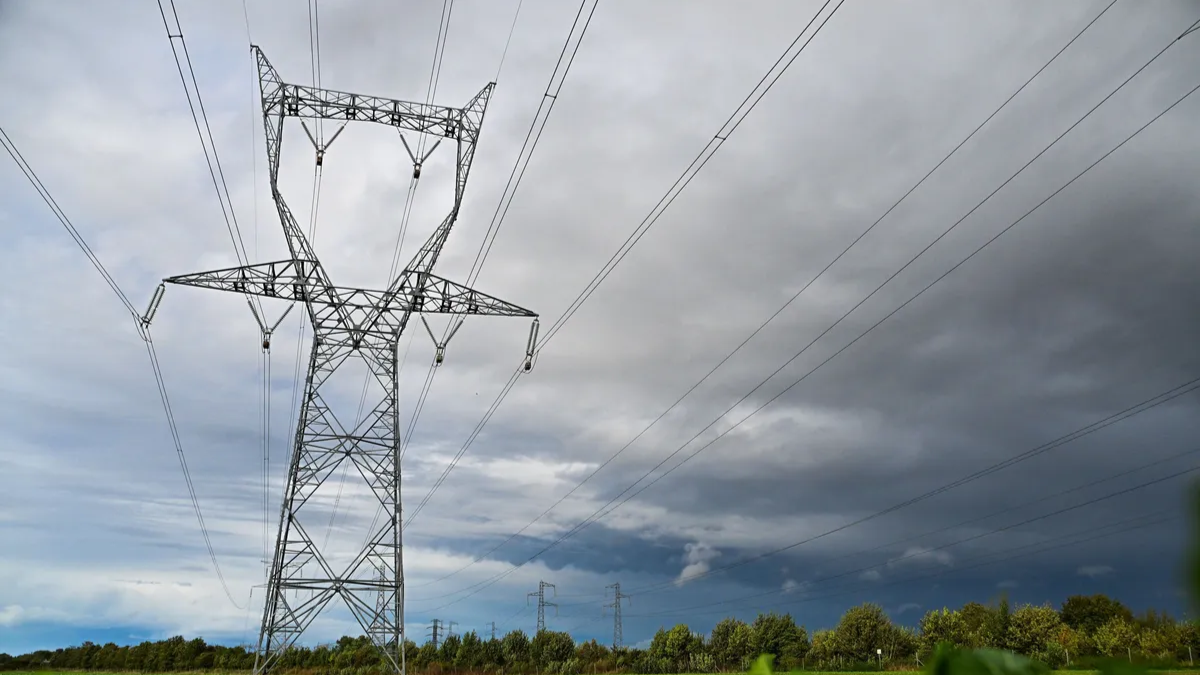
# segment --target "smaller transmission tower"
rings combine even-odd
[[[431,628],[431,639],[433,647],[435,651],[438,649],[439,641],[440,629],[442,626],[440,619],[432,619]]]
[[[554,585],[543,581],[539,581],[539,589],[535,592],[531,592],[527,594],[527,604],[529,596],[538,598],[537,615],[537,634],[545,630],[545,607],[548,605],[554,607],[557,615],[557,604],[545,602],[544,592],[546,588],[550,588],[556,597],[556,589]]]
[[[614,621],[613,650],[618,649],[622,646],[623,640],[622,613],[621,615],[622,600],[629,600],[630,596],[621,592],[619,583],[615,583],[606,587],[606,597],[608,588],[614,589],[614,599],[612,603],[604,606],[606,608],[612,607],[614,610]]]
[[[454,637],[455,635],[453,630],[454,626],[459,623],[455,621],[450,621],[446,623],[448,626],[446,634],[447,637]]]
[[[491,640],[496,640],[496,632],[497,628],[496,624],[493,620],[490,624],[491,636]]]

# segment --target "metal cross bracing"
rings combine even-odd
[[[620,583],[615,583],[606,587],[606,596],[609,588],[614,589],[614,599],[613,603],[604,605],[604,609],[610,607],[614,609],[614,623],[613,646],[614,650],[621,648],[623,644],[622,607],[621,600],[628,600],[631,596],[621,593]]]
[[[536,597],[538,601],[537,608],[537,625],[536,634],[542,633],[545,629],[545,607],[549,605],[554,607],[557,614],[557,604],[550,602],[546,602],[544,592],[546,588],[550,588],[556,596],[556,585],[539,580],[539,586],[538,591],[528,593],[526,598]]]
[[[434,106],[285,83],[258,46],[252,46],[258,65],[271,191],[291,255],[290,259],[165,278],[164,283],[200,287],[303,303],[313,330],[309,364],[281,509],[281,514],[257,648],[255,673],[266,673],[335,597],[340,597],[395,672],[403,672],[404,600],[397,344],[413,313],[530,317],[536,322],[536,313],[432,274],[459,211],[493,83],[487,85],[462,108]],[[383,291],[334,286],[281,194],[278,182],[283,123],[286,117],[374,122],[452,140],[457,148],[454,206],[402,272]],[[305,523],[306,508],[317,489],[346,461],[350,462],[382,506],[384,517],[343,570],[334,569]],[[356,427],[347,429],[335,414],[323,389],[332,374],[351,359],[362,359],[381,391],[377,403]],[[151,318],[163,292],[160,285],[146,316]],[[533,362],[527,348],[526,371]]]

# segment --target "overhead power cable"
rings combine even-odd
[[[425,105],[432,105],[439,82],[453,7],[453,0],[443,0],[425,99]],[[387,284],[396,277],[419,183],[419,175],[415,170],[410,178],[396,242],[387,277]],[[402,462],[409,441],[427,401],[436,373],[436,361],[432,358],[426,376],[405,432],[401,438],[400,457]],[[419,136],[416,154],[411,158],[415,161],[425,155],[426,135]],[[367,540],[383,513],[383,504],[378,504],[368,530]],[[360,415],[371,377],[369,372],[365,375],[360,400]],[[411,336],[405,354],[405,361],[412,342]],[[397,375],[398,380],[403,369],[403,361]]]
[[[271,364],[269,351],[263,351],[260,366],[260,373],[263,378],[263,389],[260,400],[262,443],[262,466],[261,471],[263,508],[262,521],[262,535],[264,584],[269,573],[270,487],[271,466],[270,453],[270,414]],[[251,68],[250,129],[250,148],[253,188],[252,192],[253,238],[254,259],[259,259],[259,194],[256,141],[257,137],[258,89],[258,80],[256,64],[249,50]],[[242,0],[243,16],[246,32],[247,46],[253,46],[248,7],[248,0]]]
[[[723,125],[650,212],[627,238],[553,325],[549,333],[538,342],[534,350],[540,351],[602,283],[670,206],[675,199],[756,106],[846,0],[840,0],[807,39],[800,43],[805,34],[832,0],[827,0],[824,4]],[[511,390],[523,368],[523,362],[515,370],[437,482],[427,497],[431,497],[458,463]]]
[[[820,583],[870,571],[998,534],[1113,499],[1196,472],[1200,467],[1192,466],[1130,487],[1103,494],[1076,504],[1060,508],[1032,517],[932,547],[925,547],[889,558],[881,562],[814,579],[809,583]],[[859,555],[951,530],[1086,489],[1106,482],[1110,482],[1167,462],[1200,452],[1200,448],[1193,449],[1129,469],[1096,481],[1092,481],[1068,490],[1060,491],[1035,500],[997,511],[953,525],[941,528],[862,551]],[[679,609],[684,611],[759,599],[788,592],[782,588]],[[640,595],[656,592],[652,586]]]
[[[240,265],[248,265],[249,261],[213,136],[186,42],[175,5],[174,0],[168,0],[172,10],[170,22],[161,0],[156,0],[181,81],[197,133],[201,143],[206,162],[228,231],[235,250],[235,255]],[[262,307],[260,298],[246,294],[247,301],[256,302],[261,314]],[[185,61],[188,74],[184,74]],[[181,48],[175,47],[177,39]],[[179,57],[182,49],[183,59]]]
[[[1008,179],[898,270],[759,384],[723,413],[596,512],[562,537],[569,538],[590,524],[605,517],[692,459],[788,392],[809,376],[834,359],[978,254],[1033,213],[1194,93],[1200,86],[1194,87],[1123,140],[1041,201],[1019,218],[1011,223],[899,306],[873,324],[850,342],[795,380],[781,391],[758,406],[744,417],[692,452],[679,462],[634,492],[629,491],[685,448],[739,405],[813,345],[925,253],[1047,151],[1160,56],[1175,42],[1172,42],[1120,85]],[[618,499],[622,499],[606,511],[602,511]]]
[[[1056,196],[1117,150],[1187,98],[1191,96],[1200,86],[1199,85],[1190,90],[1164,110],[1124,139],[1116,146],[1095,161],[1028,211],[1018,219],[1010,224],[930,283],[895,309],[873,324],[854,339],[833,354],[798,378],[777,394],[758,406],[743,418],[691,453],[678,463],[623,499],[615,506],[597,517],[595,521],[604,517],[668,475],[725,436],[737,428],[743,423],[777,400],[819,369],[833,360],[894,315],[900,312],[915,300],[971,259],[976,255],[1024,220],[1051,199]],[[753,390],[704,429],[666,458],[670,458],[681,451],[702,433],[726,415],[789,364],[820,339],[888,283],[914,262],[953,229],[959,223],[956,223],[943,233],[895,273],[848,311],[832,325],[799,352],[791,359],[764,380]],[[665,460],[644,475],[643,479],[665,463]],[[970,213],[957,222],[961,223]],[[1030,163],[1037,160],[1036,156]],[[974,208],[979,208],[983,202]]]
[[[438,582],[451,577],[479,562],[513,540],[552,511],[632,446],[684,401],[789,307],[831,268],[872,231],[905,200],[922,185],[1047,68],[1114,5],[1117,0],[1112,0],[1058,51],[919,180],[866,229],[860,234],[790,298],[669,406],[631,439],[535,518],[495,546],[465,565],[422,586]]]
[[[139,317],[139,313],[113,278],[41,181],[3,129],[0,126],[0,142],[21,171],[85,255],[121,303],[136,321]]]
[[[483,244],[478,251],[467,278],[466,285],[473,286],[491,249],[499,229],[506,215],[542,134],[594,14],[599,0],[584,0],[580,5],[568,36],[561,50],[542,98],[525,138],[484,237]],[[587,17],[577,34],[576,29],[585,9],[590,4]],[[569,48],[572,54],[563,66],[563,60]]]
[[[148,328],[142,325],[140,316],[128,298],[72,223],[4,130],[0,126],[0,143],[83,252],[134,320],[140,334],[144,340],[173,442],[192,506],[196,516],[206,548],[221,586],[231,604],[240,610],[244,609],[234,599],[218,562],[196,493],[165,385],[157,355]]]
[[[664,464],[669,459],[680,452],[737,405],[732,407],[690,439],[622,492],[566,534],[561,539],[569,538],[590,524],[605,517],[671,473],[728,434],[766,407],[781,397],[805,379],[852,346],[888,319],[902,310],[912,302],[1014,227],[1093,168],[1158,119],[1194,93],[1200,85],[1189,91],[1106,153],[1023,215],[992,237],[966,257],[927,285],[923,289],[861,333],[853,340],[798,378],[777,394],[758,406],[752,411],[737,422],[695,450],[678,463],[631,494],[626,494],[636,485]],[[868,295],[798,353],[792,359],[796,358],[846,317],[871,296]],[[789,364],[790,360],[761,382],[751,393],[761,387],[777,373]],[[872,295],[899,274],[898,272],[872,291]],[[918,257],[949,232],[948,229],[918,255]],[[831,534],[866,520],[849,524],[824,534]],[[621,497],[625,497],[606,511],[603,510]],[[910,265],[917,258],[912,258],[905,266]],[[739,402],[744,401],[751,394],[747,394]]]
[[[466,282],[469,287],[476,281],[519,185],[563,86],[598,4],[598,0],[582,0],[570,30],[561,50],[544,93],[504,189],[480,248],[474,260]],[[455,456],[406,520],[403,527],[407,527],[420,513],[464,454],[469,441]],[[431,364],[426,387],[431,387],[435,364]],[[516,378],[515,374],[504,387],[504,396],[514,383]],[[441,340],[444,344],[451,329],[448,324]],[[588,14],[581,25],[580,21],[586,9]],[[424,401],[423,397],[417,405],[423,407]],[[494,403],[490,411],[499,406]]]
[[[725,565],[713,568],[705,573],[694,575],[689,581],[695,581],[776,555],[902,509],[1050,451],[1152,409],[1200,388],[1200,378],[1196,378],[1131,406],[997,463],[900,503],[816,535]],[[449,597],[470,591],[461,597],[426,611],[439,611],[478,593],[544,554],[577,532],[592,520],[586,519],[573,529],[561,535],[522,563],[455,592],[423,599],[428,600]],[[631,593],[642,595],[655,591],[665,584],[653,584],[635,589]],[[564,608],[580,603],[564,603]]]
[[[713,425],[772,378],[785,367],[797,358],[830,330],[837,325],[858,307],[922,255],[985,202],[981,202],[966,215],[954,224],[926,247],[899,270],[886,280],[866,297],[844,314],[837,321],[818,336],[787,362],[770,375],[728,410],[682,445],[649,471],[622,492],[598,509],[590,516],[570,530],[552,542],[528,560],[515,567],[503,572],[485,583],[489,585],[506,574],[535,559],[543,553],[553,548],[563,541],[577,533],[593,522],[605,517],[674,471],[701,452],[737,428],[747,420],[788,392],[802,381],[852,346],[888,319],[905,308],[912,302],[974,257],[985,248],[994,242],[1040,208],[1051,199],[1056,196],[1125,144],[1167,113],[1192,95],[1200,86],[1197,85],[1176,100],[1169,106],[1150,120],[1145,123],[1115,146],[1045,198],[1019,218],[1007,226],[941,275],[932,281],[916,294],[861,333],[853,340],[798,378],[777,394],[758,406],[740,420],[694,451],[684,459],[631,494],[628,493],[635,486],[664,464],[668,460],[683,450],[702,433]],[[1085,119],[1089,115],[1118,91],[1162,54],[1167,50],[1165,48],[1127,79],[1066,131],[1019,170],[1018,174],[1031,164]],[[1003,184],[986,197],[985,201],[998,192],[1002,187],[1015,178],[1016,173]],[[457,602],[483,589],[481,587],[472,593],[451,603]],[[858,523],[853,523],[838,529],[844,529]],[[615,505],[608,507],[618,500],[622,500]]]
[[[1049,541],[1034,542],[995,552],[980,555],[966,560],[966,565],[944,568],[934,572],[900,578],[885,582],[854,583],[833,588],[830,592],[818,595],[803,594],[800,598],[779,603],[773,606],[788,606],[845,596],[866,590],[876,591],[881,588],[900,586],[910,589],[915,582],[931,580],[1013,560],[1065,548],[1077,547],[1083,544],[1131,532],[1143,532],[1150,527],[1175,521],[1180,518],[1165,509],[1097,526],[1093,526],[1065,535],[1056,536]],[[754,611],[761,607],[761,602],[754,605],[706,611],[690,608],[685,611],[690,616],[724,614],[747,610]],[[645,618],[674,615],[684,610],[666,610],[658,612],[625,615],[631,618]]]

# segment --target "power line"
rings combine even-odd
[[[554,106],[598,5],[598,0],[584,0],[580,5],[567,38],[563,45],[542,98],[525,138],[484,237],[483,243],[473,262],[466,282],[468,286],[474,284],[491,249],[499,229],[511,205],[513,197],[519,186]],[[576,37],[576,28],[587,4],[591,5],[581,29]],[[564,66],[562,62],[569,48],[572,54]]]
[[[605,517],[671,473],[728,434],[849,348],[975,256],[1089,171],[1199,89],[1197,85],[1045,198],[1019,218],[1007,226],[898,307],[876,322],[847,344],[738,421],[691,453],[678,463],[631,494],[626,495],[630,490],[686,447],[765,384],[893,279],[984,203],[978,204],[903,266],[802,349],[712,422],[648,471],[640,478],[590,516],[529,559],[525,564],[583,529],[589,524]],[[1019,170],[1018,174],[1067,134],[1172,45],[1168,45],[1066,131]],[[619,499],[622,500],[604,512],[604,510]],[[1001,187],[1015,178],[1015,173]],[[998,187],[984,201],[998,192]]]
[[[629,441],[598,466],[549,507],[516,532],[466,565],[423,586],[446,579],[472,566],[511,541],[551,512],[639,440],[722,367],[790,306],[832,267],[864,238],[954,155],[1031,83],[1115,4],[1116,0],[1112,0],[1108,5],[1077,33],[1048,61],[1029,78],[890,207],[769,317],[677,399]]]
[[[521,8],[523,4],[523,0],[518,0],[517,5],[510,28],[509,33],[504,46],[501,57],[494,80],[498,83],[510,44],[515,31]]]
[[[184,479],[206,548],[221,586],[230,603],[240,610],[244,609],[234,599],[218,562],[197,496],[170,403],[160,365],[149,330],[125,294],[81,235],[4,130],[0,126],[0,143],[73,239],[137,323],[138,330],[145,343],[163,408],[166,415],[169,429]]]
[[[688,580],[695,581],[768,558],[889,514],[1028,460],[1160,406],[1200,388],[1200,378],[1196,378],[1054,439],[912,498],[837,527],[792,543],[724,565],[712,568],[706,572],[695,575]],[[637,594],[650,594],[673,587],[673,582],[652,584],[636,589]],[[1004,512],[1000,511],[979,519],[989,518]],[[906,539],[885,546],[903,543]],[[576,606],[582,603],[572,603],[567,606]],[[923,536],[943,531],[936,530]],[[1084,489],[1089,484],[1076,489]]]
[[[913,577],[902,578],[883,583],[853,584],[837,588],[823,595],[811,595],[783,603],[787,606],[844,596],[867,589],[875,589],[901,585],[911,588],[913,582],[930,580],[957,573],[1068,547],[1076,547],[1082,544],[1134,531],[1143,531],[1148,527],[1178,520],[1178,516],[1167,516],[1165,511],[1157,511],[1099,526],[1089,527],[1071,534],[1054,537],[1057,542],[1047,546],[1045,542],[1035,542],[992,553],[977,556],[966,561],[969,565],[946,569]],[[753,610],[758,607],[745,606],[737,608],[724,609],[705,612],[694,609],[687,609],[688,615],[725,614],[731,611]],[[632,615],[641,618],[671,615],[678,610],[667,610],[662,612]],[[1089,534],[1094,536],[1079,539],[1067,539]],[[1119,526],[1126,526],[1121,529],[1103,532]],[[998,558],[997,554],[1009,554]]]
[[[542,349],[570,319],[657,221],[753,110],[843,4],[845,0],[840,0],[807,39],[799,44],[804,35],[832,0],[827,0],[733,113],[718,130],[692,162],[634,231],[630,234],[601,270],[569,306],[567,311],[552,325],[538,345],[538,350]]]
[[[1194,466],[1134,486],[1118,490],[1069,506],[1060,508],[1049,512],[933,547],[921,549],[888,559],[883,562],[815,579],[809,583],[822,582],[871,571],[906,560],[1008,531],[1026,525],[1125,495],[1195,472],[1199,467]],[[1086,483],[1071,489],[1054,493],[1041,498],[921,534],[867,549],[858,554],[868,553],[955,529],[1019,509],[1024,508],[1130,475],[1175,459],[1200,452],[1200,447],[1116,473],[1103,479]],[[680,609],[682,611],[761,598],[788,592],[783,589],[775,589],[766,592]],[[653,586],[646,589],[646,593],[657,592]],[[719,571],[726,571],[739,565],[730,565]],[[715,572],[710,570],[709,576]]]
[[[21,171],[85,255],[121,303],[135,320],[139,318],[139,313],[84,239],[20,152],[1,126],[0,129],[0,142]]]
[[[806,40],[800,43],[805,34],[832,0],[827,0],[818,11],[706,145],[650,212],[627,238],[553,325],[550,333],[531,347],[534,352],[540,351],[609,275],[659,218],[742,122],[819,32],[845,1],[841,0]],[[489,421],[515,384],[523,366],[519,365],[510,377],[437,482],[434,489],[440,486]],[[475,564],[489,553],[485,553],[469,564]],[[444,579],[462,570],[456,570]]]
[[[453,604],[473,595],[581,531],[590,524],[605,517],[671,473],[728,434],[849,348],[912,302],[1057,195],[1138,134],[1195,92],[1195,88],[1185,94],[1090,165],[917,293],[904,303],[878,321],[853,340],[718,435],[701,446],[678,463],[631,494],[630,491],[689,445],[772,379],[886,285],[911,265],[1027,168],[1176,43],[1172,41],[1011,176],[906,263],[804,347],[721,414],[603,506],[520,565],[509,569],[474,585],[440,597],[446,597],[473,588],[477,590],[447,604]]]
[[[235,251],[239,264],[248,264],[248,258],[219,157],[203,101],[175,5],[174,0],[169,0],[175,27],[173,32],[161,0],[156,0],[181,81],[197,133],[201,143],[206,162]],[[174,40],[179,41],[184,57],[182,62]],[[184,75],[183,62],[187,63],[188,77]],[[189,76],[191,83],[191,89],[188,84]],[[193,102],[193,89],[196,98]],[[197,104],[200,110],[197,116]]]
[[[1200,388],[1200,378],[1197,378],[1080,428],[1014,456],[914,497],[840,526],[787,545],[760,554],[711,569],[705,573],[694,576],[693,581],[770,557],[870,521],[970,483],[1073,442],[1091,434],[1167,403]],[[665,585],[655,584],[638,589],[637,593],[648,593]]]
[[[668,475],[728,434],[827,364],[956,270],[1044,205],[1141,132],[1199,89],[1199,85],[1186,93],[1068,181],[922,289],[860,334],[853,340],[831,355],[738,421],[673,466],[593,520],[601,519]],[[916,261],[1058,142],[1174,44],[1173,41],[1098,103],[961,218],[954,223],[815,338],[728,409],[609,502],[611,504],[626,493],[727,415],[806,351]]]
[[[401,140],[414,163],[414,169],[406,194],[405,203],[392,259],[389,266],[388,283],[396,276],[404,241],[409,225],[419,182],[421,164],[428,156],[425,152],[426,135],[420,135],[415,156],[411,151],[401,132]],[[425,104],[430,106],[440,80],[440,76],[453,6],[453,0],[443,0],[427,89]],[[400,459],[402,460],[430,392],[435,374],[435,364],[432,360],[401,444]],[[373,530],[383,511],[382,504],[376,508],[369,531]],[[369,373],[364,376],[361,400],[365,398],[371,377]]]
[[[466,282],[469,287],[476,281],[527,167],[551,113],[593,16],[599,0],[582,0],[568,35],[561,50],[548,84],[496,208],[482,243],[473,263]],[[468,440],[447,466],[405,522],[405,528],[417,517],[456,466],[477,433],[474,429]],[[515,372],[504,388],[501,400],[516,382]],[[427,377],[427,386],[431,386],[436,361]],[[443,334],[441,345],[445,344],[450,333],[450,324]],[[579,21],[590,2],[591,7],[582,26]],[[490,414],[499,405],[497,401],[489,409],[486,419],[490,419]],[[571,54],[563,63],[569,49]],[[482,425],[477,425],[476,430],[482,430]]]

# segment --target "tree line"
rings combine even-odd
[[[531,636],[517,629],[500,638],[484,640],[475,631],[448,636],[438,644],[405,642],[405,656],[409,670],[433,675],[474,673],[580,675],[588,673],[621,673],[644,674],[744,672],[758,655],[769,654],[782,669],[851,670],[919,668],[942,642],[969,649],[994,648],[1022,654],[1054,668],[1089,667],[1101,658],[1117,657],[1141,664],[1164,667],[1193,666],[1193,656],[1200,656],[1200,630],[1196,623],[1179,621],[1153,609],[1137,616],[1123,604],[1104,595],[1071,596],[1060,607],[1027,605],[1012,607],[1005,597],[987,605],[972,601],[960,608],[927,611],[915,629],[895,624],[878,604],[865,603],[847,610],[835,627],[810,633],[789,614],[764,613],[749,623],[731,617],[720,621],[706,637],[683,624],[657,630],[647,649],[627,648],[613,649],[594,640],[578,643],[568,633],[546,630]],[[177,637],[130,646],[91,643],[15,656],[0,653],[0,670],[71,670],[120,672],[243,671],[252,669],[255,655],[242,646],[228,647]],[[383,661],[367,637],[344,637],[330,645],[292,648],[280,658],[279,669],[290,672],[318,671],[362,675],[385,672]]]

